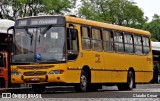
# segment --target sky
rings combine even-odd
[[[134,2],[135,2],[138,7],[141,8],[144,13],[144,16],[146,16],[150,19],[148,20],[151,21],[154,14],[156,14],[160,15],[160,0],[130,0]]]

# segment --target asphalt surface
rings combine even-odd
[[[12,97],[16,97],[15,98],[20,95],[21,95],[21,97],[25,95],[28,96],[28,95],[33,97],[34,96],[38,97],[39,98],[160,98],[160,84],[137,84],[137,88],[130,91],[119,91],[117,87],[115,86],[103,86],[103,89],[99,89],[99,91],[95,92],[75,92],[74,88],[72,86],[68,87],[64,86],[65,87],[57,87],[59,86],[53,87],[47,87],[45,92],[42,94],[38,95],[34,95],[34,93],[31,88],[14,88],[4,89],[0,89],[0,93],[5,93],[9,93],[12,94]],[[1,99],[2,95],[2,94],[0,96]]]

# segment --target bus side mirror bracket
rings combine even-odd
[[[7,29],[7,34],[9,34],[9,30],[11,30],[11,28],[14,32],[14,26],[12,26]]]
[[[12,26],[8,28],[7,31],[8,36],[7,40],[8,42],[12,42],[14,40],[12,38],[14,37],[12,37],[14,33],[14,26]],[[13,30],[12,35],[10,35],[9,31],[12,30]]]

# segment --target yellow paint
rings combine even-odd
[[[42,66],[54,65],[54,67],[47,69],[39,69],[36,71],[47,71],[48,78],[48,82],[57,83],[57,82],[72,83],[80,83],[80,78],[81,70],[86,64],[91,70],[91,82],[94,83],[106,83],[123,82],[127,82],[127,73],[129,68],[132,67],[136,71],[142,71],[140,72],[136,72],[135,75],[136,82],[148,82],[152,79],[152,75],[153,65],[152,61],[147,61],[147,57],[152,59],[152,51],[150,52],[148,56],[143,56],[131,54],[118,53],[112,52],[98,52],[90,50],[91,51],[82,50],[82,47],[80,24],[91,26],[96,26],[100,27],[107,28],[124,31],[132,33],[136,33],[148,36],[150,36],[149,32],[136,29],[130,28],[114,25],[104,23],[93,21],[72,17],[66,16],[66,21],[70,23],[74,23],[75,27],[78,31],[79,43],[79,53],[78,58],[74,61],[68,61],[67,63],[55,64],[43,64],[27,65],[28,66]],[[52,75],[48,74],[51,70],[64,70],[63,74],[56,74]],[[12,76],[12,80],[14,77],[17,81],[12,81],[12,83],[24,83],[21,79],[21,75],[19,76]],[[22,74],[27,71],[34,71],[32,70],[28,70],[18,69]],[[13,65],[11,69],[16,69],[18,65],[17,66]],[[30,76],[26,77],[25,75],[24,78],[31,78]],[[149,72],[142,72],[143,70],[147,71],[151,71]],[[68,68],[75,69],[73,70],[68,70]],[[57,78],[58,76],[60,79],[59,81]],[[79,56],[81,52],[82,56]],[[20,65],[25,67],[26,65]],[[68,23],[65,25],[68,26]],[[41,77],[44,78],[44,76]]]

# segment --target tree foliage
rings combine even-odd
[[[70,9],[74,7],[76,0],[1,0],[0,3],[0,18],[4,19],[2,18],[12,19],[12,20],[17,18],[17,17],[34,16],[35,16],[40,13],[49,14],[59,14],[63,15],[65,13],[70,11]]]
[[[139,7],[135,5],[135,3],[128,0],[81,0],[82,5],[80,6],[78,14],[80,17],[93,20],[110,23],[129,27],[138,28],[150,31],[152,36],[152,40],[155,41],[160,41],[160,16],[156,14],[153,17],[152,21],[148,23],[147,24],[148,17],[144,17],[144,13],[143,12]],[[0,0],[0,18],[3,19],[9,19],[14,20],[18,18],[19,17],[34,16],[40,13],[49,14],[59,14],[63,15],[66,13],[70,12],[73,7],[74,9],[75,4],[77,0]]]
[[[137,28],[141,28],[141,27],[145,22],[147,19],[148,18],[144,18],[144,14],[142,10],[139,7],[134,4],[136,3],[126,0],[81,0],[82,4],[82,5],[79,9],[79,16],[84,18],[99,21],[106,22],[120,25],[125,26],[127,26]]]
[[[10,8],[11,9],[10,7],[11,3],[11,1],[9,0],[1,0],[0,3],[0,18],[3,19],[3,18],[12,19],[12,18],[13,17],[9,16],[11,12]]]
[[[158,15],[156,13],[153,17],[152,21],[143,25],[143,29],[149,31],[151,33],[152,41],[160,41],[160,16]]]

